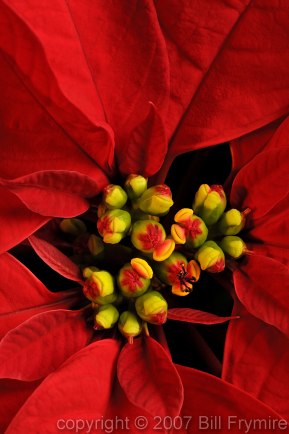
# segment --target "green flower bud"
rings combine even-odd
[[[222,186],[218,185],[213,185],[210,187],[206,184],[202,184],[194,197],[193,207],[195,214],[201,217],[207,225],[211,225],[217,222],[222,215],[226,207],[226,196]]]
[[[222,235],[235,235],[239,233],[244,227],[246,222],[246,215],[248,214],[249,210],[245,210],[244,212],[241,212],[236,209],[230,209],[222,215],[221,219],[218,223],[218,228]]]
[[[120,242],[122,238],[124,238],[130,228],[131,222],[131,218],[130,214],[126,211],[118,209],[114,209],[116,210],[111,210],[107,212],[101,217],[97,220],[97,228],[105,243],[114,244]]]
[[[206,241],[208,233],[208,229],[202,219],[194,215],[193,209],[185,208],[177,212],[174,219],[177,224],[173,224],[171,228],[171,234],[176,244],[185,244],[189,248],[198,248]]]
[[[132,174],[131,173],[126,180],[125,184],[125,188],[128,195],[131,200],[135,200],[141,196],[144,193],[147,188],[147,179],[140,175]]]
[[[220,246],[224,252],[233,258],[236,259],[240,258],[243,254],[245,254],[247,250],[246,245],[242,239],[240,237],[236,236],[226,236],[221,240],[220,245]]]
[[[106,271],[94,271],[86,281],[83,287],[83,291],[85,296],[91,301],[95,303],[99,303],[98,302],[99,297],[105,297],[114,294],[114,283],[112,275]]]
[[[110,209],[119,209],[123,207],[126,204],[127,200],[127,195],[125,191],[123,190],[121,186],[111,184],[104,188],[103,195],[103,201],[106,206]]]
[[[132,298],[138,297],[146,292],[150,285],[151,281],[150,279],[144,278],[133,268],[131,264],[125,264],[119,272],[117,279],[118,286],[122,294],[127,297]]]
[[[143,320],[148,322],[154,324],[160,325],[165,323],[167,319],[167,312],[168,306],[166,301],[160,293],[156,291],[151,291],[139,297],[136,301],[135,306],[137,313]]]
[[[76,218],[66,218],[68,219],[63,219],[60,223],[60,228],[63,232],[74,236],[78,236],[86,232],[87,230],[85,223],[81,220]]]
[[[95,316],[95,325],[94,327],[96,330],[101,329],[109,329],[113,327],[116,322],[117,322],[119,317],[119,313],[115,306],[111,304],[107,304],[105,305],[100,307],[96,315]]]
[[[172,239],[166,238],[166,234],[164,228],[160,223],[150,220],[142,220],[134,223],[132,227],[131,238],[132,244],[139,250],[145,253],[151,253],[154,260],[159,261],[164,260],[170,256],[173,251],[175,247],[175,243]]]
[[[92,233],[89,237],[88,242],[88,248],[90,252],[93,256],[97,256],[99,254],[104,250],[104,246],[102,241],[101,238],[93,234]]]
[[[163,184],[164,185],[158,185],[150,188],[145,191],[142,195],[138,201],[138,205],[140,210],[148,214],[160,216],[166,215],[173,204],[171,189],[170,191],[169,187]]]
[[[137,316],[133,313],[129,311],[124,311],[120,316],[118,323],[118,327],[122,335],[127,339],[128,339],[129,343],[133,343],[133,338],[137,336],[141,333],[142,329],[142,326],[141,322]]]
[[[195,255],[196,260],[198,261],[200,265],[202,270],[206,270],[212,273],[217,273],[223,271],[225,267],[225,257],[223,252],[221,248],[213,241],[206,241],[200,248]]]

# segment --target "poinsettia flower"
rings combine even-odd
[[[1,92],[4,109],[1,113],[2,157],[0,163],[0,173],[5,185],[1,190],[4,199],[1,203],[1,227],[5,227],[10,219],[11,237],[2,232],[1,247],[3,251],[18,243],[46,222],[46,216],[39,214],[7,185],[15,184],[22,177],[49,170],[75,171],[93,178],[101,190],[106,175],[112,177],[118,169],[122,174],[140,173],[148,177],[160,171],[159,178],[163,179],[174,157],[181,153],[237,137],[278,118],[288,112],[286,84],[287,74],[285,58],[288,54],[285,42],[287,32],[286,13],[276,1],[258,6],[244,2],[239,5],[223,3],[199,8],[199,3],[180,1],[140,4],[136,1],[117,3],[63,2],[54,0],[53,8],[48,0],[39,7],[35,0],[22,3],[10,0],[1,3],[1,29],[13,29],[13,40],[10,31],[1,32],[0,44],[3,54],[0,71],[3,88]],[[22,180],[26,195],[33,192]],[[262,74],[255,73],[263,63]],[[21,217],[23,224],[16,224]],[[50,216],[56,216],[51,209]]]

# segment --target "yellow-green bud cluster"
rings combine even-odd
[[[67,234],[69,240],[85,237],[88,255],[81,259],[84,280],[83,292],[93,307],[94,329],[110,329],[117,325],[119,331],[130,342],[144,330],[148,332],[147,323],[159,325],[166,321],[168,307],[166,299],[160,292],[164,285],[169,285],[173,294],[179,296],[186,296],[192,292],[194,284],[199,280],[202,271],[217,273],[224,270],[228,258],[237,260],[248,251],[244,242],[238,234],[244,228],[249,210],[226,209],[227,203],[226,194],[220,185],[201,185],[196,193],[191,208],[179,209],[169,221],[174,223],[165,227],[162,219],[170,210],[173,204],[171,189],[163,184],[148,187],[147,179],[137,174],[131,174],[126,180],[123,186],[111,184],[104,189],[101,202],[93,205],[97,207],[97,217],[96,225],[98,233],[90,233],[91,221],[86,225],[79,219],[64,219],[60,224],[60,229]]]

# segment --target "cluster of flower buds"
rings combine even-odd
[[[95,267],[85,267],[82,274],[86,278],[83,288],[84,295],[92,302],[92,306],[94,310],[94,327],[96,330],[103,329],[111,329],[117,322],[119,331],[132,343],[134,337],[138,336],[146,326],[146,323],[157,324],[163,324],[167,318],[167,302],[159,292],[152,290],[151,281],[153,277],[153,271],[148,262],[141,258],[133,258],[130,262],[125,264],[119,271],[115,279],[109,271],[99,270]]]
[[[223,271],[227,260],[238,259],[248,251],[244,242],[238,235],[245,225],[247,215],[251,210],[240,211],[236,209],[225,210],[227,205],[225,192],[220,185],[201,185],[194,198],[192,208],[183,208],[175,214],[173,224],[165,228],[171,233],[168,235],[160,219],[168,213],[173,204],[171,190],[165,184],[148,187],[146,178],[133,174],[127,178],[123,187],[119,185],[108,185],[103,192],[102,201],[98,206],[97,233],[88,233],[84,223],[79,219],[64,219],[59,226],[70,237],[85,238],[91,266],[83,267],[83,275],[86,280],[83,287],[84,294],[91,303],[94,310],[94,319],[95,329],[109,329],[117,325],[119,330],[130,342],[143,331],[148,332],[147,324],[163,324],[167,317],[167,303],[160,291],[169,285],[173,294],[179,296],[186,296],[192,292],[193,286],[199,279],[202,271],[217,273]],[[102,266],[108,263],[113,266]]]

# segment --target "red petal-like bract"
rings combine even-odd
[[[101,191],[105,184],[103,183],[104,179],[99,184],[94,180],[80,173],[67,171],[42,171],[11,180],[0,180],[1,184],[14,194],[32,211],[45,216],[60,217],[74,217],[86,211],[89,207],[88,203],[84,198],[92,197],[96,195]]]
[[[35,213],[26,208],[24,204],[13,194],[4,188],[0,186],[0,198],[1,196],[0,205],[0,253],[3,253],[21,242],[35,231],[45,224],[49,219],[48,217],[42,216]]]
[[[218,324],[234,319],[239,318],[238,316],[234,316],[222,317],[206,312],[194,309],[186,308],[172,308],[168,310],[168,316],[167,314],[168,319],[173,320],[187,322],[192,323],[212,325],[213,324]]]
[[[67,4],[60,1],[54,0],[53,9],[48,1],[40,5],[34,0],[21,4],[13,0],[8,2],[1,2],[1,27],[9,28],[11,32],[2,32],[0,43],[8,63],[16,70],[19,77],[35,98],[45,109],[54,121],[62,127],[72,140],[76,140],[81,147],[107,172],[111,166],[113,161],[113,134],[110,127],[104,122],[104,117],[102,108],[79,39],[78,34],[70,15]],[[96,145],[101,146],[103,152],[95,152]],[[10,36],[12,32],[14,36],[12,41]]]
[[[0,298],[0,335],[1,337],[8,331],[27,319],[38,313],[59,308],[68,308],[77,302],[82,295],[81,290],[73,291],[63,291],[54,293],[49,291],[30,271],[10,254],[6,253],[0,255],[0,273],[1,277]]]
[[[34,391],[40,383],[40,381],[28,382],[21,381],[17,380],[4,379],[0,379],[0,398],[1,402],[0,421],[0,432],[5,432],[5,430],[15,415],[28,398]]]
[[[234,271],[233,275],[236,293],[239,299],[249,312],[263,321],[276,327],[289,337],[289,275],[288,268],[284,265],[270,258],[259,255],[253,255],[248,257],[242,265]]]
[[[166,155],[167,149],[167,140],[164,126],[161,117],[160,117],[154,104],[150,102],[149,112],[144,121],[133,130],[128,140],[125,151],[118,154],[118,158],[119,168],[122,174],[127,175],[137,173],[147,177],[154,175],[161,167]]]
[[[241,313],[241,319],[236,323],[231,323],[228,330],[224,363],[223,370],[223,378],[249,393],[264,402],[277,411],[289,421],[289,392],[288,388],[289,374],[288,370],[289,358],[288,340],[284,335],[275,328],[261,321],[247,313],[244,308],[238,307],[238,313]]]
[[[252,211],[252,217],[254,220],[254,225],[257,225],[257,219],[264,216],[270,212],[281,200],[285,199],[289,191],[289,173],[288,169],[289,153],[289,147],[280,148],[269,150],[258,155],[249,163],[243,167],[237,175],[233,183],[231,193],[230,200],[231,206],[240,209],[250,208]]]
[[[179,415],[183,401],[183,387],[178,374],[171,360],[166,352],[158,342],[151,338],[145,338],[143,339],[136,339],[133,344],[126,344],[120,355],[118,362],[118,379],[122,388],[130,402],[154,416],[164,417],[168,415],[172,417]]]
[[[28,238],[31,245],[40,258],[51,268],[66,278],[77,282],[82,283],[83,281],[79,266],[78,266],[73,262],[59,250],[51,244],[44,240],[33,235]]]
[[[92,336],[93,329],[87,328],[83,312],[79,311],[60,310],[41,313],[32,317],[7,333],[0,343],[0,377],[30,381],[39,379],[45,377],[57,368],[67,359],[72,355],[87,345]]]
[[[108,406],[116,367],[116,362],[120,344],[115,340],[108,339],[94,343],[83,349],[70,358],[58,369],[46,378],[31,396],[17,414],[7,429],[6,434],[19,434],[25,432],[35,432],[35,427],[39,426],[42,432],[51,433],[58,432],[57,420],[62,420],[83,418],[92,421],[102,418]]]
[[[253,432],[264,434],[264,423],[258,426],[258,420],[265,419],[268,428],[270,420],[282,420],[282,416],[273,410],[240,389],[233,386],[228,383],[210,375],[187,367],[179,366],[178,370],[185,388],[185,393],[184,404],[182,410],[182,415],[187,416],[192,416],[187,431],[188,434],[195,434],[201,432],[218,432],[217,427],[221,433],[235,434],[245,431],[244,424],[241,420],[252,421],[251,426]],[[203,426],[203,431],[199,429]],[[283,420],[283,428],[285,422]],[[202,421],[203,425],[199,425]]]
[[[169,152],[167,163],[177,154],[206,146],[225,142],[248,133],[269,123],[288,113],[288,76],[285,58],[289,59],[286,41],[289,35],[289,29],[287,25],[288,6],[280,7],[279,0],[245,1],[236,3],[232,1],[211,3],[206,6],[199,2],[173,2],[171,7],[167,7],[167,1],[160,1],[161,19],[170,50],[171,62],[179,72],[176,76],[176,82],[178,86],[185,69],[187,75],[186,80],[191,90],[190,102],[186,99],[186,111],[180,122]],[[194,67],[189,68],[190,62]],[[189,72],[194,79],[190,78]]]

